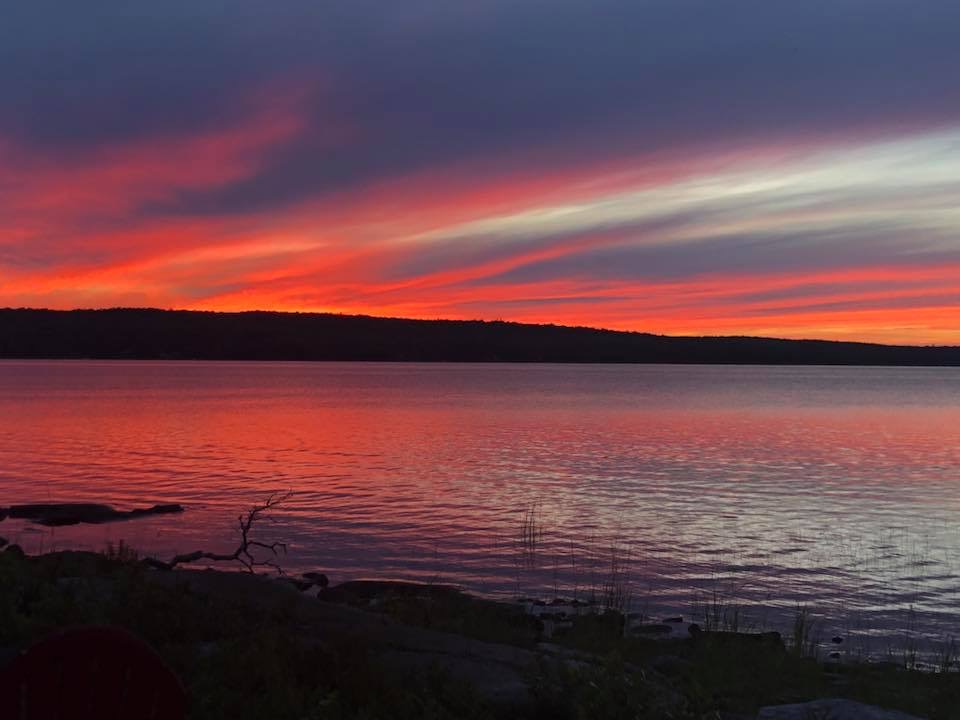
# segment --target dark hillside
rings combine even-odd
[[[222,313],[128,309],[62,311],[11,309],[0,310],[0,358],[313,360],[706,363],[890,365],[960,365],[960,347],[910,347],[822,341],[803,341],[737,337],[675,337],[561,326],[477,321],[427,321],[324,314],[262,312]]]

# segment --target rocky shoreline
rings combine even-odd
[[[121,625],[153,644],[181,676],[195,702],[191,717],[224,717],[236,699],[212,688],[231,667],[269,637],[270,651],[259,649],[243,672],[258,675],[263,658],[278,652],[277,666],[308,656],[328,670],[316,677],[295,663],[259,691],[300,697],[297,711],[273,717],[299,717],[311,703],[337,703],[339,717],[403,717],[402,713],[375,714],[378,692],[445,708],[437,717],[598,717],[705,718],[788,720],[821,717],[847,720],[955,719],[960,691],[958,674],[934,675],[882,667],[829,665],[791,652],[777,633],[710,633],[679,617],[651,619],[604,611],[587,603],[501,602],[473,597],[452,586],[375,581],[353,581],[331,586],[322,571],[291,577],[195,569],[153,570],[131,554],[117,558],[89,552],[58,552],[31,558],[11,549],[0,553],[0,664],[55,628],[70,624],[96,622]],[[373,696],[347,690],[355,685],[372,687]]]

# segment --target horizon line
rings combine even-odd
[[[882,343],[859,340],[818,338],[814,337],[792,338],[758,335],[686,335],[664,334],[640,330],[628,330],[589,325],[569,325],[553,322],[528,322],[499,318],[493,319],[475,318],[471,319],[457,318],[423,318],[396,316],[387,316],[333,311],[252,309],[244,310],[205,310],[185,308],[165,308],[150,306],[122,306],[100,307],[48,308],[24,306],[16,307],[0,307],[0,312],[11,311],[55,312],[59,313],[80,312],[105,312],[128,311],[175,312],[215,315],[267,314],[331,316],[413,322],[478,323],[497,323],[533,327],[550,327],[573,330],[586,330],[609,333],[643,335],[660,338],[693,339],[750,339],[783,342],[849,344],[877,347],[948,349],[960,349],[960,345]]]

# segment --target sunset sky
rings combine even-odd
[[[675,334],[747,334],[960,345],[960,3],[955,0],[349,0],[166,0],[162,2],[33,0],[6,6],[0,28],[0,306],[61,308],[131,306],[225,310],[262,309],[326,311],[426,318],[476,318],[577,324]]]

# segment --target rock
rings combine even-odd
[[[831,641],[834,644],[841,644],[844,642],[844,638],[841,636],[834,636]]]
[[[674,623],[676,624],[683,623],[683,616],[676,616],[674,617],[670,617],[663,620],[664,623]]]
[[[316,572],[306,572],[308,573],[303,573],[301,577],[310,582],[324,589],[329,586],[329,581],[327,577],[324,573]]]
[[[11,544],[6,547],[5,552],[22,557],[26,556],[24,552],[20,545],[16,544]]]
[[[840,659],[842,654],[838,651],[833,651],[829,653],[829,658],[832,659]]]
[[[900,671],[904,669],[904,664],[895,662],[888,660],[880,660],[882,661],[871,662],[868,667],[872,670],[881,671]]]
[[[542,634],[544,638],[551,639],[556,635],[572,629],[574,625],[572,621],[566,620],[559,620],[551,618],[544,618],[542,621]]]
[[[7,539],[3,537],[0,537],[0,549],[4,548],[8,543]]]
[[[777,648],[785,651],[785,646],[781,634],[775,631],[758,633],[754,633],[723,631],[703,631],[697,625],[697,631],[693,630],[694,624],[688,630],[692,638],[698,642],[706,642],[728,647],[748,647],[758,645],[767,645],[773,648]]]
[[[342,583],[331,587],[323,588],[317,596],[320,600],[328,602],[364,605],[373,600],[379,601],[384,598],[402,598],[417,599],[463,597],[459,588],[449,585],[395,581],[355,580]]]
[[[0,507],[0,521],[4,520],[8,517],[9,509],[7,508]]]
[[[766,707],[760,709],[756,720],[809,720],[813,718],[820,720],[921,720],[920,718],[897,711],[884,709],[845,699],[823,699],[810,702]]]
[[[283,577],[280,581],[285,582],[299,591],[304,592],[310,589],[314,586],[314,582],[299,580],[295,578]]]
[[[98,524],[152,515],[184,512],[184,508],[178,504],[166,504],[126,511],[119,511],[107,505],[86,503],[62,503],[58,504],[32,504],[11,506],[7,510],[10,518],[25,519],[30,520],[38,524],[52,527],[79,524]]]
[[[663,624],[641,624],[630,629],[634,634],[645,635],[666,635],[672,633],[672,629],[669,625]]]
[[[177,503],[169,503],[167,504],[157,504],[147,508],[136,508],[127,512],[130,517],[137,517],[143,515],[168,514],[179,513],[184,512],[184,507]]]

